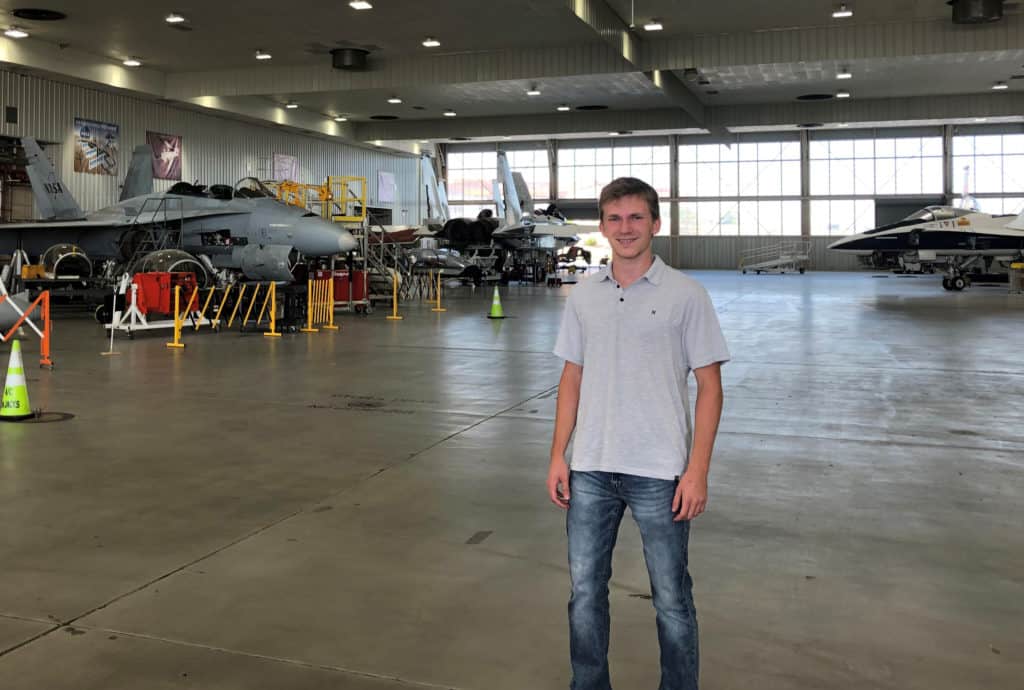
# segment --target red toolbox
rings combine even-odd
[[[351,275],[355,278],[350,281],[350,271],[346,269],[334,270],[334,302],[348,302],[350,298],[354,301],[363,301],[367,299],[367,271],[352,271]],[[331,270],[316,270],[314,279],[321,280],[331,277]],[[352,290],[349,295],[350,283]]]
[[[188,272],[149,272],[134,274],[132,281],[137,287],[137,305],[141,313],[174,314],[174,286],[181,286],[180,307],[181,311],[186,311],[186,306],[196,287],[196,281],[195,274]]]

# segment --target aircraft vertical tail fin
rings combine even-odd
[[[513,175],[504,152],[497,153],[498,181],[502,189],[505,206],[505,220],[508,225],[518,224],[522,218],[523,211]]]
[[[523,214],[532,214],[534,210],[534,203],[528,187],[522,174],[518,172],[512,172],[513,181],[518,195],[520,199],[522,211]]]
[[[137,146],[134,150],[131,163],[127,173],[119,200],[121,201],[138,196],[149,195],[153,193],[153,159],[152,148],[147,144]]]
[[[58,176],[52,164],[42,151],[35,139],[26,137],[21,142],[28,161],[26,171],[29,177],[36,203],[43,218],[49,220],[78,220],[84,218],[84,214],[70,192]]]

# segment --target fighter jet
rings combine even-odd
[[[497,240],[516,241],[534,241],[544,237],[553,238],[554,243],[575,243],[579,239],[575,229],[553,203],[543,211],[534,209],[532,198],[521,174],[512,171],[505,152],[500,152],[496,155],[499,178],[494,188],[495,199],[500,216],[504,215],[505,223],[492,232],[492,238]]]
[[[21,139],[28,161],[27,170],[43,221],[0,225],[0,254],[12,255],[20,249],[36,259],[49,255],[56,274],[62,264],[78,278],[98,260],[112,259],[124,265],[138,258],[152,270],[190,270],[205,274],[221,268],[251,280],[293,281],[291,270],[301,257],[325,257],[356,250],[357,242],[347,230],[299,207],[283,204],[256,178],[243,178],[234,187],[223,185],[202,186],[179,181],[167,193],[152,194],[151,157],[147,147],[138,148],[119,203],[90,213],[83,213],[33,138]],[[153,246],[154,236],[173,237],[174,243],[139,258],[139,254]]]
[[[941,265],[946,273],[942,286],[948,290],[963,290],[970,282],[970,271],[983,265],[987,271],[994,262],[1007,264],[1024,253],[1024,214],[992,215],[965,208],[946,206],[928,206],[902,220],[836,241],[829,245],[829,249],[858,255],[862,263],[875,268],[908,268]]]

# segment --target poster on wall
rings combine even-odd
[[[119,144],[119,125],[78,118],[74,118],[74,125],[76,141],[74,152],[74,172],[115,176],[118,172]]]
[[[394,203],[396,194],[396,182],[394,173],[383,171],[378,171],[378,203]]]
[[[182,172],[182,137],[178,135],[172,135],[148,131],[145,136],[153,154],[153,175],[155,179],[171,180],[180,181]]]
[[[272,179],[279,181],[290,180],[295,181],[298,173],[298,164],[297,157],[286,154],[279,154],[275,153],[273,156],[273,162]]]

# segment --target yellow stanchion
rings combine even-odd
[[[197,331],[199,330],[202,323],[205,318],[206,311],[208,308],[214,294],[216,288],[211,288],[209,293],[200,312],[199,318],[196,320],[195,329]]]
[[[271,308],[269,318],[269,331],[265,332],[263,336],[270,337],[281,337],[282,333],[276,332],[276,283],[270,283],[269,294],[271,301]]]
[[[271,282],[268,286],[268,290],[266,296],[263,301],[256,323],[257,327],[262,323],[264,316],[267,312],[267,308],[270,303],[275,283]]]
[[[227,327],[230,328],[243,302],[247,286],[243,285],[241,289],[237,300],[230,316]]]
[[[229,284],[225,290],[221,301],[220,302],[212,323],[212,327],[215,329],[219,329],[220,322],[222,313],[227,301],[229,295],[235,284]]]
[[[336,331],[340,328],[334,324],[334,275],[324,281],[325,285],[325,307],[327,324],[323,326],[324,329]]]
[[[258,296],[261,287],[258,283],[255,287],[248,309],[246,312],[244,319],[241,325],[243,329],[246,327],[249,320]]]
[[[180,296],[181,286],[175,286],[174,305],[174,342],[166,343],[166,347],[172,348],[185,349],[185,344],[181,343],[181,339],[182,321],[180,309]]]
[[[392,314],[386,317],[387,320],[402,320],[404,317],[398,314],[398,278],[397,273],[393,272],[391,275],[392,279],[393,295],[392,301],[393,305]]]
[[[306,328],[301,329],[301,332],[310,333],[314,333],[319,332],[319,329],[313,327],[314,319],[316,284],[317,281],[310,279],[307,283],[307,324]]]
[[[437,299],[436,306],[432,310],[432,312],[445,312],[448,310],[442,307],[442,275],[440,271],[438,271],[436,284],[437,294]]]

